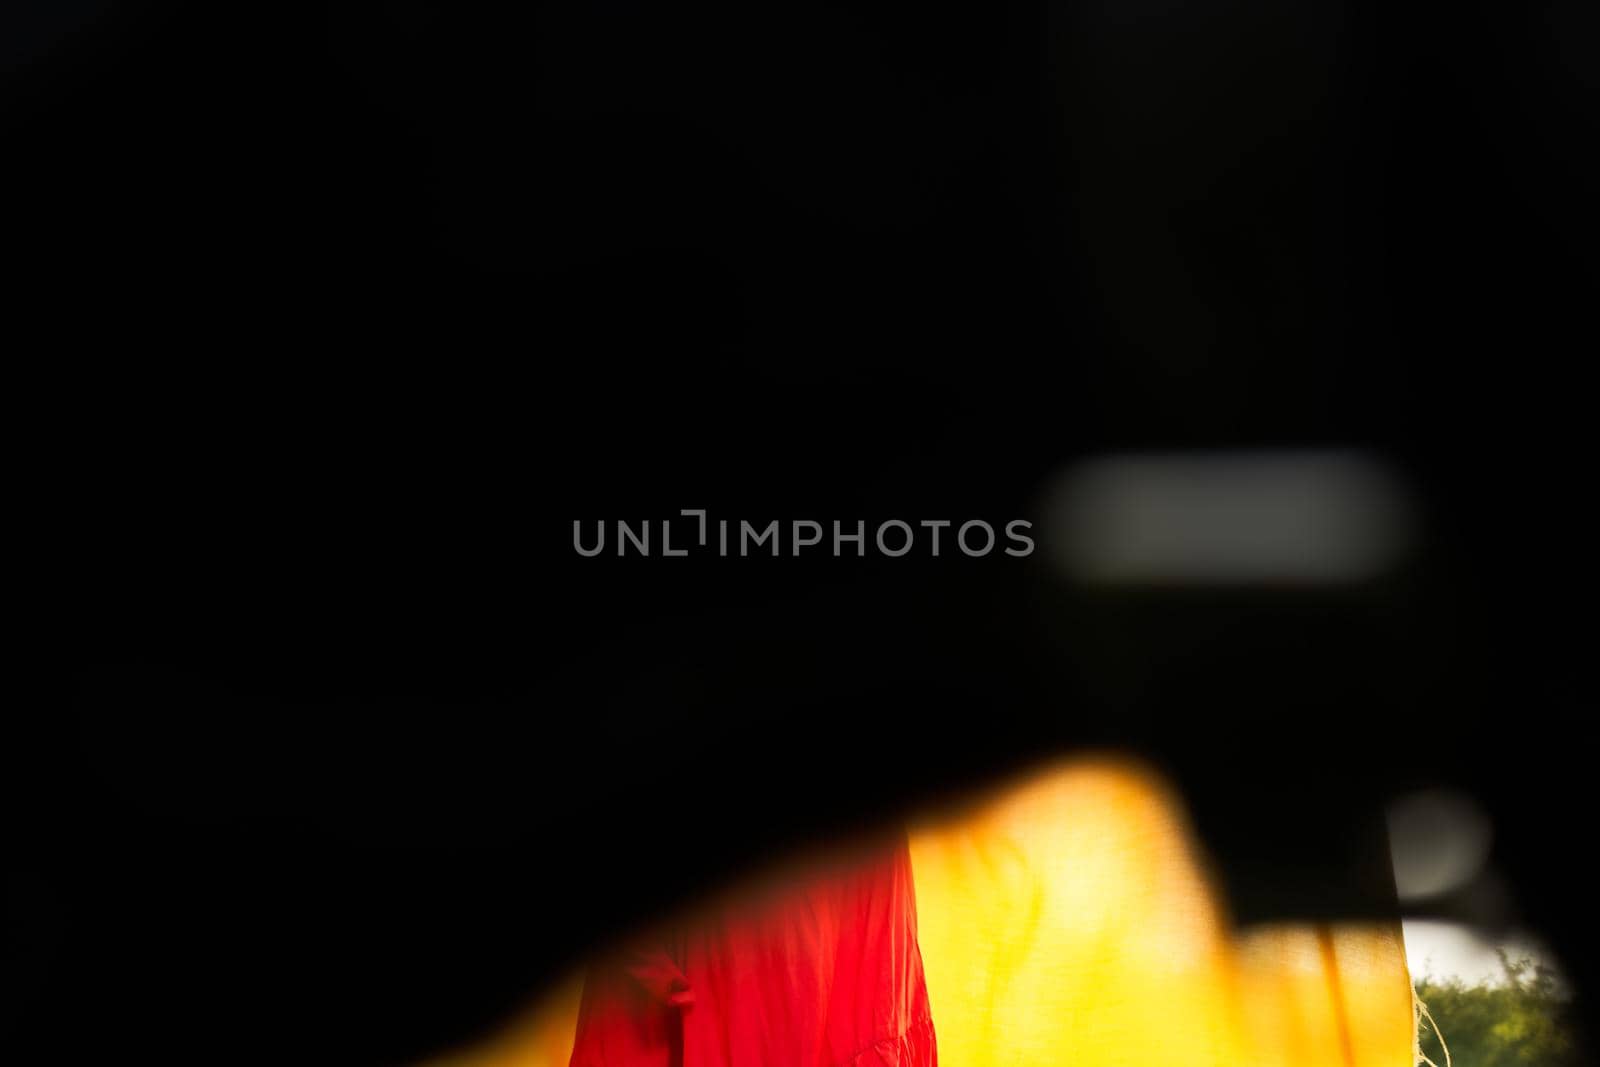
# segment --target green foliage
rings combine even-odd
[[[1558,977],[1547,967],[1527,959],[1512,960],[1501,952],[1504,980],[1469,986],[1458,978],[1443,982],[1424,978],[1415,985],[1418,992],[1448,1044],[1452,1067],[1574,1067],[1581,1062],[1572,1034],[1570,1000]],[[1421,1045],[1423,1054],[1439,1067],[1446,1067],[1446,1058],[1435,1032],[1423,1021]]]

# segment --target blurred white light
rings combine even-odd
[[[1563,981],[1561,970],[1547,947],[1536,938],[1524,932],[1515,932],[1493,940],[1469,925],[1447,921],[1407,919],[1401,923],[1408,968],[1414,981],[1426,978],[1441,982],[1459,979],[1469,985],[1505,983],[1506,975],[1501,953],[1511,962],[1530,961],[1553,972],[1559,981]]]
[[[1356,582],[1384,572],[1406,548],[1412,527],[1408,497],[1396,478],[1378,461],[1358,451],[1287,450],[1113,455],[1090,460],[1070,469],[1049,491],[1043,510],[1046,541],[1056,563],[1076,580],[1093,583],[1206,584],[1319,584]]]
[[[1390,805],[1387,814],[1389,841],[1397,891],[1402,902],[1441,895],[1468,885],[1482,869],[1488,857],[1492,835],[1491,821],[1471,798],[1446,790],[1427,790],[1404,796]]]

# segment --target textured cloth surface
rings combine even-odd
[[[794,872],[728,900],[598,963],[588,972],[570,1067],[935,1067],[937,1056],[917,939],[917,913],[908,850],[903,838],[888,846]]]
[[[1156,776],[1136,764],[1083,760],[1042,771],[961,812],[919,828],[911,835],[929,988],[945,1063],[959,1067],[1166,1067],[1410,1067],[1413,1025],[1411,990],[1398,925],[1350,927],[1299,925],[1235,931],[1212,885],[1178,797]]]

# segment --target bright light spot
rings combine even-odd
[[[1467,886],[1482,869],[1488,857],[1492,834],[1490,819],[1471,798],[1446,790],[1427,790],[1405,796],[1391,804],[1388,811],[1388,833],[1397,891],[1402,902],[1442,895]]]

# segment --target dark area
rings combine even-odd
[[[9,711],[7,1043],[15,1063],[82,1063],[142,1051],[174,1063],[401,1063],[480,1033],[600,939],[773,852],[887,817],[1056,752],[1106,745],[1142,752],[1181,782],[1243,919],[1384,913],[1380,805],[1398,789],[1441,781],[1472,792],[1496,819],[1497,863],[1585,996],[1600,953],[1579,852],[1592,805],[1590,391],[1597,214],[1596,14],[1582,3],[856,4],[78,3],[9,5],[0,17],[7,352],[46,380],[12,401],[33,418],[14,458],[46,487],[51,692]],[[1034,518],[1040,485],[1072,458],[1109,449],[1352,444],[1385,456],[1418,492],[1426,539],[1400,574],[1339,593],[1084,592],[1057,578],[1043,558],[578,558],[572,521],[667,519],[688,507],[731,519]]]

